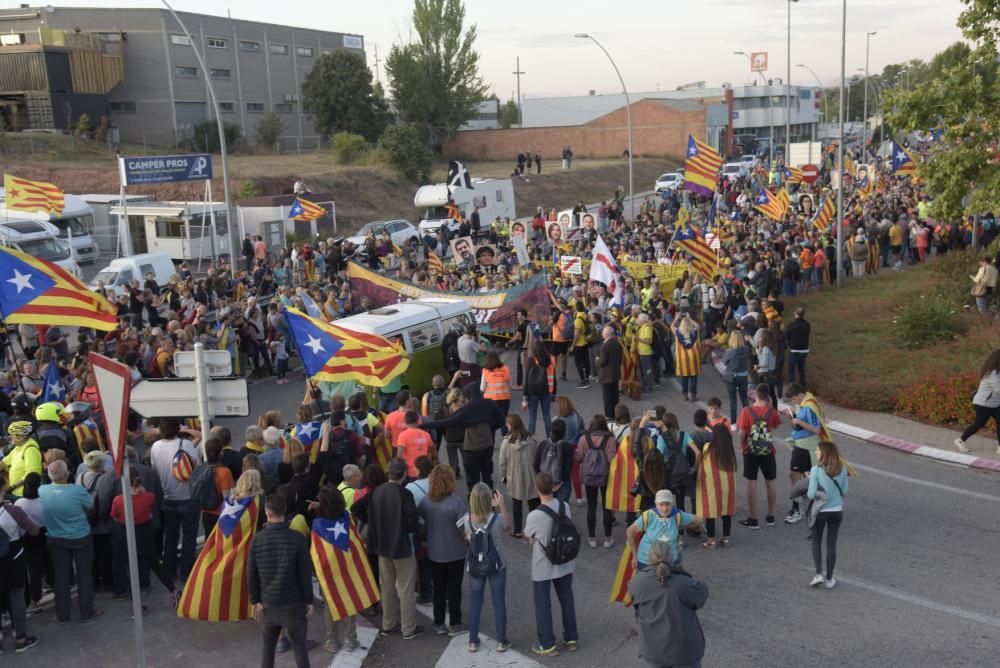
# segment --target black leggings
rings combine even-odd
[[[513,520],[513,534],[521,534],[523,525],[523,507],[524,503],[521,499],[512,499]],[[529,512],[537,508],[540,503],[539,499],[527,499],[527,504]]]
[[[722,534],[724,538],[729,538],[731,531],[731,526],[732,516],[726,515],[722,517]],[[708,538],[715,538],[715,524],[716,520],[713,518],[705,518],[705,525]]]
[[[429,559],[433,585],[433,620],[435,625],[444,625],[447,611],[451,627],[462,623],[461,603],[462,599],[462,584],[465,562],[464,558],[450,562],[436,562]]]
[[[997,429],[997,436],[998,444],[1000,444],[1000,407],[992,408],[973,404],[975,415],[974,422],[961,434],[961,440],[966,441],[980,430],[985,427],[991,417],[994,418]]]
[[[589,349],[589,345],[577,345],[574,349],[574,359],[575,365],[581,380],[581,384],[588,382],[591,374],[591,370]]]
[[[605,487],[598,487],[585,485],[585,490],[587,505],[587,525],[589,538],[595,538],[596,530],[596,516],[598,503],[603,512],[603,526],[605,538],[611,538],[612,530],[613,513],[605,508]]]
[[[832,579],[836,560],[836,549],[839,530],[843,517],[843,511],[833,511],[831,512],[819,512],[811,530],[812,540],[812,554],[816,573],[822,575],[822,539],[825,528],[827,535],[827,560],[826,579]]]

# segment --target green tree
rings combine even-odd
[[[361,158],[366,152],[368,145],[364,137],[356,134],[345,132],[339,132],[334,134],[331,140],[331,149],[334,155],[335,163],[342,165],[347,165],[352,164]]]
[[[512,99],[510,99],[501,106],[499,114],[499,124],[503,129],[507,129],[519,123],[519,116],[517,103]]]
[[[314,116],[316,128],[326,138],[341,131],[359,135],[372,142],[376,141],[383,131],[389,120],[388,108],[382,95],[373,88],[372,75],[361,55],[345,49],[337,49],[320,56],[302,82],[303,109]]]
[[[196,152],[211,153],[216,153],[221,151],[219,140],[217,123],[214,119],[204,121],[194,126],[190,139],[185,142],[190,149]],[[242,132],[240,126],[236,124],[223,122],[223,130],[228,151],[233,151],[242,137]]]
[[[284,128],[284,124],[279,114],[275,112],[269,112],[262,117],[256,128],[255,133],[258,146],[268,150],[278,150],[280,137]]]
[[[476,116],[478,104],[486,97],[487,87],[478,73],[479,54],[474,47],[477,31],[474,23],[464,30],[465,8],[461,0],[415,0],[412,18],[417,40],[408,44],[393,46],[386,60],[386,69],[395,106],[401,120],[417,125],[434,148],[440,146],[442,139]]]
[[[933,144],[927,157],[918,167],[918,173],[925,181],[925,189],[933,198],[932,211],[935,216],[947,220],[954,220],[971,213],[1000,209],[1000,169],[997,162],[997,148],[1000,144],[1000,116],[996,111],[1000,98],[1000,87],[997,83],[996,49],[1000,33],[1000,4],[994,0],[962,0],[965,7],[958,19],[958,26],[974,48],[954,45],[934,58],[929,68],[934,74],[919,86],[908,91],[893,90],[888,95],[887,105],[892,126],[908,131],[944,130],[942,140]]]
[[[432,161],[432,154],[425,141],[419,128],[413,124],[405,123],[388,126],[379,141],[379,147],[386,152],[392,166],[410,180],[419,183],[429,180]]]

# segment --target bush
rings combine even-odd
[[[894,331],[898,344],[905,348],[922,348],[954,338],[957,326],[952,305],[937,296],[927,297],[921,296],[901,307],[894,321]]]
[[[253,180],[248,179],[243,181],[238,191],[236,192],[235,197],[236,201],[240,201],[257,197],[259,193],[256,182]]]
[[[414,182],[425,182],[429,180],[432,161],[432,155],[420,130],[414,124],[396,124],[386,128],[379,140],[379,146],[387,153],[391,165],[408,179]]]
[[[215,120],[208,120],[194,125],[192,137],[185,142],[189,148],[195,152],[206,153],[216,153],[221,152],[217,124]],[[233,152],[242,138],[242,131],[239,125],[223,122],[223,131],[227,146],[227,151]]]
[[[978,386],[979,380],[977,373],[964,373],[952,376],[934,376],[928,377],[915,384],[902,388],[897,397],[896,407],[898,411],[926,421],[940,424],[969,425],[974,419],[974,411],[971,399]],[[985,429],[987,433],[995,428],[988,425]]]
[[[347,165],[356,163],[359,159],[363,158],[368,149],[368,144],[364,137],[360,135],[347,132],[339,132],[334,134],[331,140],[331,151],[333,152],[335,163],[342,165]]]
[[[280,137],[284,127],[281,117],[275,112],[269,112],[262,117],[255,130],[256,139],[258,147],[268,150],[278,150]]]

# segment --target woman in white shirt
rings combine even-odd
[[[979,385],[975,394],[972,399],[975,416],[974,422],[954,442],[958,450],[962,452],[969,452],[966,441],[985,426],[992,417],[997,428],[997,438],[998,442],[997,453],[1000,454],[1000,349],[996,349],[988,356],[981,369],[981,375]]]

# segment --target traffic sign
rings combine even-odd
[[[819,176],[820,170],[818,166],[810,164],[801,166],[801,171],[805,182],[811,184],[817,180]]]
[[[231,354],[226,350],[204,350],[206,368],[210,377],[223,377],[232,375],[232,361]],[[179,378],[196,378],[196,355],[194,351],[179,351],[174,353],[174,371]]]
[[[566,256],[564,255],[559,258],[560,269],[563,274],[570,274],[581,275],[582,271],[581,258],[578,256]]]
[[[144,417],[174,417],[199,415],[199,409],[197,385],[196,380],[178,379],[147,379],[139,382],[131,389],[131,408]],[[207,384],[207,391],[210,417],[247,417],[250,413],[247,381],[243,378],[211,379]]]
[[[121,477],[125,453],[128,409],[129,405],[131,384],[131,374],[128,366],[97,353],[89,352],[88,360],[92,367],[109,438],[109,447],[113,458],[116,476]]]

